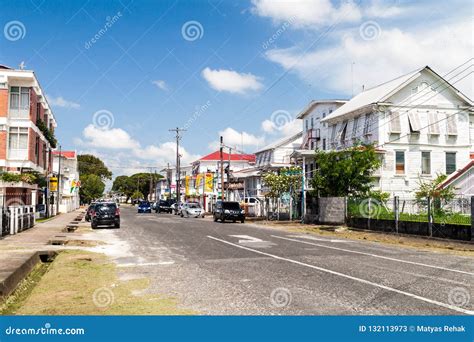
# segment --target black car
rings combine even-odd
[[[85,220],[88,222],[92,221],[91,220],[91,214],[93,210],[96,203],[94,202],[92,202],[88,207],[86,210]]]
[[[109,226],[113,226],[116,228],[120,228],[120,211],[116,203],[112,202],[102,202],[100,203],[96,203],[91,213],[91,227],[94,229],[100,226],[104,225]]]
[[[171,205],[171,204],[173,204],[166,200],[160,200],[156,203],[155,212],[159,213],[162,212],[170,213],[172,212]]]
[[[239,203],[237,202],[224,201],[220,201],[216,203],[214,208],[213,215],[214,221],[216,222],[220,219],[222,223],[226,220],[231,220],[235,223],[238,219],[243,224],[245,220],[245,213],[241,208]]]

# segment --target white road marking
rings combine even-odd
[[[275,243],[268,241],[263,240],[247,235],[230,235],[228,236],[240,238],[241,239],[237,242],[242,245],[247,246],[258,248],[265,248],[270,247],[276,245]]]
[[[439,266],[432,265],[404,260],[375,254],[363,252],[336,247],[319,244],[310,242],[293,239],[288,238],[279,236],[271,235],[273,237],[280,239],[311,245],[325,248],[337,250],[351,253],[364,255],[372,257],[384,259],[398,262],[416,265],[421,266],[453,272],[474,276],[474,273],[465,271],[447,268]]]
[[[176,262],[172,261],[165,261],[161,262],[157,262],[139,263],[130,263],[118,264],[117,267],[132,267],[149,266],[168,265],[173,264]]]
[[[287,258],[282,257],[236,244],[211,236],[206,236],[209,238],[229,245],[263,255],[276,259],[307,267],[331,274],[335,275],[356,281],[362,283],[400,294],[423,301],[432,304],[465,314],[474,315],[474,311],[461,308],[450,304],[444,303],[424,297],[401,290],[359,278],[335,271]]]
[[[289,235],[287,236],[293,237],[306,239],[316,241],[332,242],[345,243],[349,242],[351,241],[345,240],[331,239],[317,238],[313,236],[309,236],[293,235]]]

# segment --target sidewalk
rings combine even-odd
[[[64,238],[75,233],[65,233],[63,230],[67,224],[73,220],[84,209],[79,209],[72,212],[60,215],[45,222],[37,223],[33,228],[19,233],[15,235],[7,236],[0,240],[0,298],[8,296],[16,287],[19,282],[24,279],[40,260],[41,253],[45,255],[61,248],[61,246],[48,245],[48,242],[54,237],[59,235]]]

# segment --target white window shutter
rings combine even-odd
[[[434,112],[428,112],[428,123],[429,121],[428,131],[430,135],[438,135],[440,134],[440,130],[438,121],[439,121],[438,117],[438,113]]]
[[[408,114],[409,124],[412,132],[419,132],[421,128],[421,126],[418,113],[414,112],[409,112]]]
[[[395,112],[391,112],[389,116],[390,124],[390,133],[395,133],[393,134],[401,133],[401,124],[400,119],[401,113]]]
[[[457,119],[456,114],[447,114],[447,135],[456,135],[458,134],[457,129]]]

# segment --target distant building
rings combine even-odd
[[[75,151],[53,151],[53,171],[55,175],[59,180],[58,184],[60,197],[59,200],[59,212],[64,213],[78,209],[80,205],[79,192],[80,185],[77,155]],[[59,161],[61,158],[61,168],[59,173]]]

